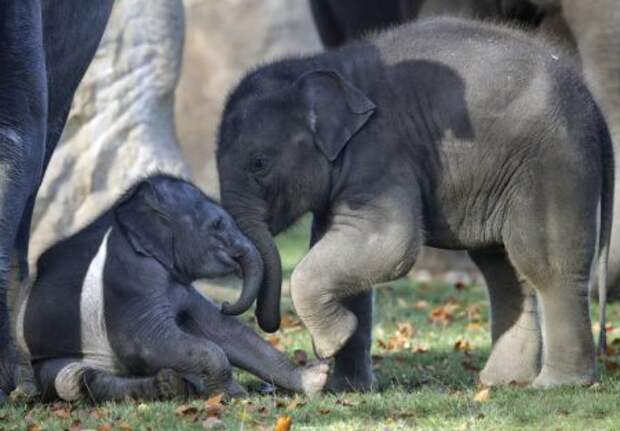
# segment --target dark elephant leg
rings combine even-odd
[[[188,310],[182,313],[182,325],[189,332],[197,337],[203,337],[212,341],[221,347],[232,364],[259,377],[265,381],[275,384],[285,389],[312,395],[322,390],[327,379],[328,365],[323,363],[311,364],[304,367],[295,366],[285,354],[278,351],[238,319],[221,313],[218,307],[194,291],[185,305]]]
[[[371,355],[373,299],[373,291],[369,291],[343,301],[343,305],[357,317],[358,325],[353,335],[345,345],[335,356],[334,370],[328,382],[328,389],[335,391],[369,391],[375,388],[375,380],[373,372]]]
[[[371,391],[375,385],[375,379],[372,367],[371,351],[374,292],[368,291],[351,298],[343,299],[343,305],[357,317],[358,325],[353,335],[345,345],[335,356],[334,370],[328,381],[328,389],[336,392],[347,391]],[[315,215],[313,219],[310,244],[310,249],[323,237],[328,227],[326,220],[322,217]]]
[[[491,309],[492,352],[480,376],[481,383],[489,386],[514,382],[519,383],[531,383],[536,377],[540,369],[540,360],[542,341],[537,312],[536,295],[531,285],[523,278],[519,278],[503,250],[498,252],[469,252],[470,256],[482,273],[487,284]]]
[[[40,1],[34,0],[9,0],[0,9],[0,38],[2,45],[0,52],[0,398],[14,387],[16,355],[10,339],[10,328],[7,303],[11,262],[15,249],[15,242],[28,200],[34,195],[41,176],[43,159],[47,117],[47,86],[45,72],[45,58],[43,49]],[[22,243],[17,248],[22,251],[27,249]]]
[[[160,370],[154,377],[127,377],[115,375],[109,372],[92,368],[75,358],[57,358],[39,362],[34,366],[43,401],[51,401],[60,398],[71,401],[81,398],[86,398],[96,403],[108,401],[145,400],[162,400],[187,396],[190,392],[190,386],[181,375],[169,369]]]

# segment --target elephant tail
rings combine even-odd
[[[600,202],[600,225],[598,243],[598,262],[597,275],[600,317],[600,328],[598,344],[599,352],[604,355],[607,351],[606,328],[607,279],[607,271],[613,213],[615,164],[611,137],[604,119],[602,113],[598,112],[601,124],[599,128],[601,139],[601,152],[603,172],[601,197]]]

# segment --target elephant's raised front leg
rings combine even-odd
[[[340,351],[355,333],[360,323],[355,314],[344,303],[346,299],[369,291],[375,283],[393,280],[405,274],[412,266],[422,241],[419,226],[415,221],[415,214],[409,205],[403,205],[404,199],[395,199],[382,205],[374,204],[371,209],[353,212],[347,207],[334,216],[329,229],[298,265],[293,274],[291,282],[291,293],[296,311],[312,335],[316,354],[321,357],[331,357]]]
[[[535,292],[524,279],[519,278],[504,252],[470,252],[471,257],[481,271],[487,284],[491,308],[492,352],[480,376],[481,382],[487,386],[512,383],[531,383],[536,377],[540,369],[540,360],[542,344],[541,333],[537,312],[536,296]]]
[[[356,331],[346,344],[335,356],[334,370],[330,376],[327,386],[329,390],[337,392],[354,390],[359,391],[371,391],[375,385],[375,377],[372,369],[371,348],[371,340],[373,304],[373,292],[369,291],[347,299],[343,303],[345,307],[355,314],[358,324]],[[325,218],[315,214],[312,226],[310,248],[314,246],[324,235],[328,228],[328,223]]]

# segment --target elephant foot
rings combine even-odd
[[[484,368],[480,373],[479,378],[481,383],[486,386],[493,386],[513,384],[528,384],[532,382],[539,373],[540,368],[539,361],[539,353],[540,347],[531,345],[527,346],[522,345],[518,349],[510,349],[494,348]]]
[[[226,383],[223,394],[224,393],[231,398],[244,398],[248,396],[248,394],[244,387],[237,382],[233,379],[231,379]]]
[[[311,329],[314,352],[319,359],[323,359],[332,357],[342,348],[355,332],[358,323],[355,315],[348,310],[342,309],[342,312],[334,322],[334,324],[322,325],[325,329],[318,332]]]
[[[187,382],[182,375],[170,369],[162,369],[156,374],[155,379],[158,396],[161,399],[167,400],[179,397],[186,397],[188,394]]]
[[[559,369],[544,365],[540,373],[532,383],[531,387],[542,389],[564,386],[590,386],[596,382],[596,377],[594,368],[592,368],[582,372],[567,372]]]
[[[327,385],[329,391],[338,393],[343,392],[370,392],[376,389],[377,383],[372,368],[370,357],[366,358],[361,358],[353,359],[347,364],[337,363],[334,371],[330,376]]]
[[[306,366],[299,369],[300,374],[299,379],[301,383],[301,390],[308,396],[312,396],[322,391],[326,384],[329,372],[329,367],[327,363],[323,362],[317,362]]]

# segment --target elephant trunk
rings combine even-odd
[[[280,326],[280,302],[282,278],[281,262],[279,252],[268,228],[265,223],[255,224],[245,224],[242,222],[239,224],[242,231],[256,246],[262,258],[265,268],[262,283],[257,301],[256,311],[256,315],[259,326],[266,332],[274,332],[278,330]]]
[[[239,247],[239,256],[238,260],[243,274],[243,285],[241,294],[238,300],[233,305],[226,302],[222,304],[222,313],[230,315],[237,315],[242,313],[249,309],[258,295],[263,278],[263,261],[256,247],[249,241],[245,239]]]

